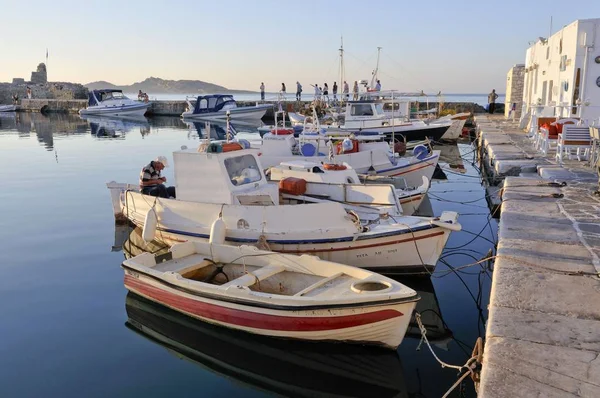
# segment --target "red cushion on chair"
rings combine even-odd
[[[558,127],[556,123],[551,123],[548,130],[549,132],[549,137],[553,136],[557,136],[561,131],[562,133],[562,125],[558,131]]]
[[[557,127],[558,133],[562,133],[564,123],[565,124],[574,124],[574,122],[572,121],[567,121],[563,123],[557,123]]]

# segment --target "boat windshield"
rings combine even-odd
[[[239,186],[255,182],[260,181],[262,177],[255,158],[249,154],[225,159],[224,163],[232,184],[235,186]]]
[[[371,104],[353,104],[351,107],[351,115],[354,116],[373,116],[373,112],[371,106]]]
[[[376,105],[375,103],[376,114],[378,115],[382,115],[384,114],[383,105],[382,103],[377,103]]]
[[[127,97],[121,92],[107,92],[101,94],[101,101],[103,101],[111,99],[118,99],[116,100],[123,99],[127,99]]]

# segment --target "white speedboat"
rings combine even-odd
[[[393,153],[389,143],[383,141],[381,135],[365,136],[348,136],[347,132],[339,136],[334,133],[320,134],[302,134],[296,139],[291,132],[283,130],[279,134],[269,133],[265,134],[259,147],[261,162],[264,167],[273,167],[285,162],[300,160],[329,163],[333,152],[336,163],[347,163],[359,174],[364,174],[391,177],[402,177],[409,187],[421,186],[424,177],[431,180],[439,159],[439,151],[429,151],[422,144],[417,151],[412,151],[418,155],[400,157]],[[342,145],[343,141],[348,139],[352,141],[352,150],[343,150]]]
[[[254,106],[238,107],[232,95],[225,95],[217,94],[215,95],[198,96],[194,104],[188,100],[188,109],[180,115],[185,119],[224,120],[229,116],[230,120],[238,120],[259,122],[265,114],[267,110],[273,107],[271,104],[257,104]]]
[[[198,149],[184,149],[174,152],[176,199],[157,198],[141,194],[137,185],[112,182],[107,184],[110,191],[115,215],[119,219],[126,219],[145,229],[144,236],[150,240],[155,239],[168,244],[190,240],[206,241],[209,237],[212,223],[219,217],[226,223],[226,242],[233,245],[258,244],[282,253],[308,253],[317,255],[323,259],[360,267],[377,269],[383,272],[425,272],[434,268],[442,252],[451,231],[460,229],[455,212],[443,212],[440,218],[392,217],[383,213],[366,223],[355,212],[346,210],[344,204],[331,200],[310,204],[286,204],[281,200],[278,186],[267,181],[256,150],[244,149],[237,143],[203,142]]]
[[[255,334],[303,340],[334,341],[374,344],[396,349],[402,342],[419,295],[413,290],[394,280],[366,270],[322,260],[314,256],[299,256],[263,251],[251,246],[234,246],[204,242],[186,242],[172,246],[168,255],[141,254],[123,262],[125,288],[132,292],[202,321]],[[211,239],[216,241],[224,239],[226,225],[219,219],[214,222]]]
[[[99,115],[122,116],[143,116],[147,111],[151,104],[143,102],[131,100],[122,93],[122,90],[108,89],[101,89],[97,90],[91,90],[88,95],[88,107],[79,111],[79,115]]]
[[[15,105],[1,105],[0,103],[0,112],[12,112],[16,111],[17,106]]]
[[[424,176],[421,186],[397,189],[387,181],[383,182],[374,179],[361,180],[355,170],[348,164],[335,165],[327,170],[323,164],[307,161],[292,161],[283,163],[268,170],[271,181],[281,181],[287,178],[298,178],[306,181],[306,192],[300,196],[284,194],[284,198],[293,198],[307,202],[324,200],[332,200],[346,204],[348,209],[355,211],[360,215],[362,210],[376,209],[393,216],[412,215],[418,208],[429,188],[430,181]],[[377,216],[380,217],[380,212],[376,212]]]

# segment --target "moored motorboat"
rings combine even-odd
[[[132,293],[128,293],[125,302],[128,328],[151,342],[164,348],[177,360],[183,359],[205,370],[235,382],[240,385],[282,396],[309,398],[341,397],[372,398],[408,398],[401,361],[397,352],[376,347],[357,345],[286,340],[251,334],[221,327],[197,320],[150,301]],[[204,378],[195,371],[198,388],[202,388]]]
[[[306,181],[306,192],[302,195],[307,202],[312,199],[319,200],[333,200],[347,204],[353,210],[360,214],[360,209],[367,208],[381,208],[392,216],[405,215],[411,215],[416,211],[427,192],[430,184],[429,180],[424,176],[421,186],[415,187],[404,187],[398,188],[387,179],[386,181],[377,180],[377,177],[371,178],[367,176],[361,180],[355,170],[349,164],[340,164],[335,167],[326,168],[324,164],[308,161],[292,161],[283,163],[270,169],[269,174],[270,179],[274,181],[281,181],[287,178],[297,178]],[[289,198],[295,195],[283,194]],[[395,206],[398,203],[401,207]]]
[[[206,241],[209,237],[211,225],[215,219],[222,218],[226,226],[226,242],[233,245],[258,244],[282,253],[307,253],[314,254],[326,260],[393,273],[412,272],[428,272],[435,267],[451,231],[460,230],[456,212],[443,212],[439,218],[403,217],[399,219],[384,212],[378,212],[366,221],[340,203],[332,200],[326,200],[311,204],[286,204],[281,202],[278,185],[267,182],[256,150],[244,149],[236,143],[203,142],[198,150],[187,149],[174,152],[177,199],[157,198],[141,194],[138,186],[113,182],[106,184],[110,191],[115,215],[119,219],[126,219],[145,229],[148,237],[170,244],[190,240]]]
[[[186,242],[172,246],[168,255],[141,254],[123,262],[125,287],[130,291],[190,316],[211,323],[256,334],[304,340],[339,341],[380,345],[394,349],[401,343],[419,296],[415,291],[394,280],[369,271],[321,260],[313,256],[296,256],[263,251],[251,246],[233,246],[204,242]],[[218,226],[222,219],[214,222],[212,239],[217,241],[223,238]]]
[[[15,105],[4,105],[0,104],[0,112],[12,112],[16,111],[17,106]]]
[[[100,89],[98,90],[91,90],[88,95],[88,103],[87,107],[79,111],[79,115],[99,115],[122,116],[143,116],[147,111],[151,104],[144,102],[131,100],[122,93],[122,90],[110,89]]]
[[[284,131],[277,134],[271,133],[265,134],[259,147],[261,160],[264,167],[272,167],[288,161],[301,160],[316,162],[330,162],[332,152],[336,162],[349,164],[358,174],[372,175],[403,178],[408,186],[421,186],[424,176],[430,181],[439,159],[439,151],[431,151],[426,147],[420,146],[418,150],[413,152],[413,156],[399,156],[392,151],[389,143],[385,142],[380,134],[362,136],[344,135],[339,136],[333,133],[321,134],[301,134],[297,139],[289,132]],[[342,145],[345,139],[351,140],[353,145],[349,150],[343,150]]]
[[[198,96],[194,104],[188,100],[188,109],[180,115],[185,119],[225,120],[228,116],[232,120],[254,121],[259,122],[265,114],[267,110],[273,107],[269,104],[258,104],[251,106],[238,107],[232,95],[215,94],[215,95]]]

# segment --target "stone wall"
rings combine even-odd
[[[515,109],[514,117],[517,119],[521,117],[522,105],[524,88],[525,66],[522,64],[517,64],[510,69],[507,75],[507,81],[504,114],[507,118],[514,103]]]
[[[20,100],[27,99],[27,86],[32,90],[32,99],[58,99],[62,100],[83,99],[87,99],[88,90],[81,84],[62,82],[50,82],[43,84],[19,83],[0,83],[0,104],[12,104],[12,94],[17,94]]]

